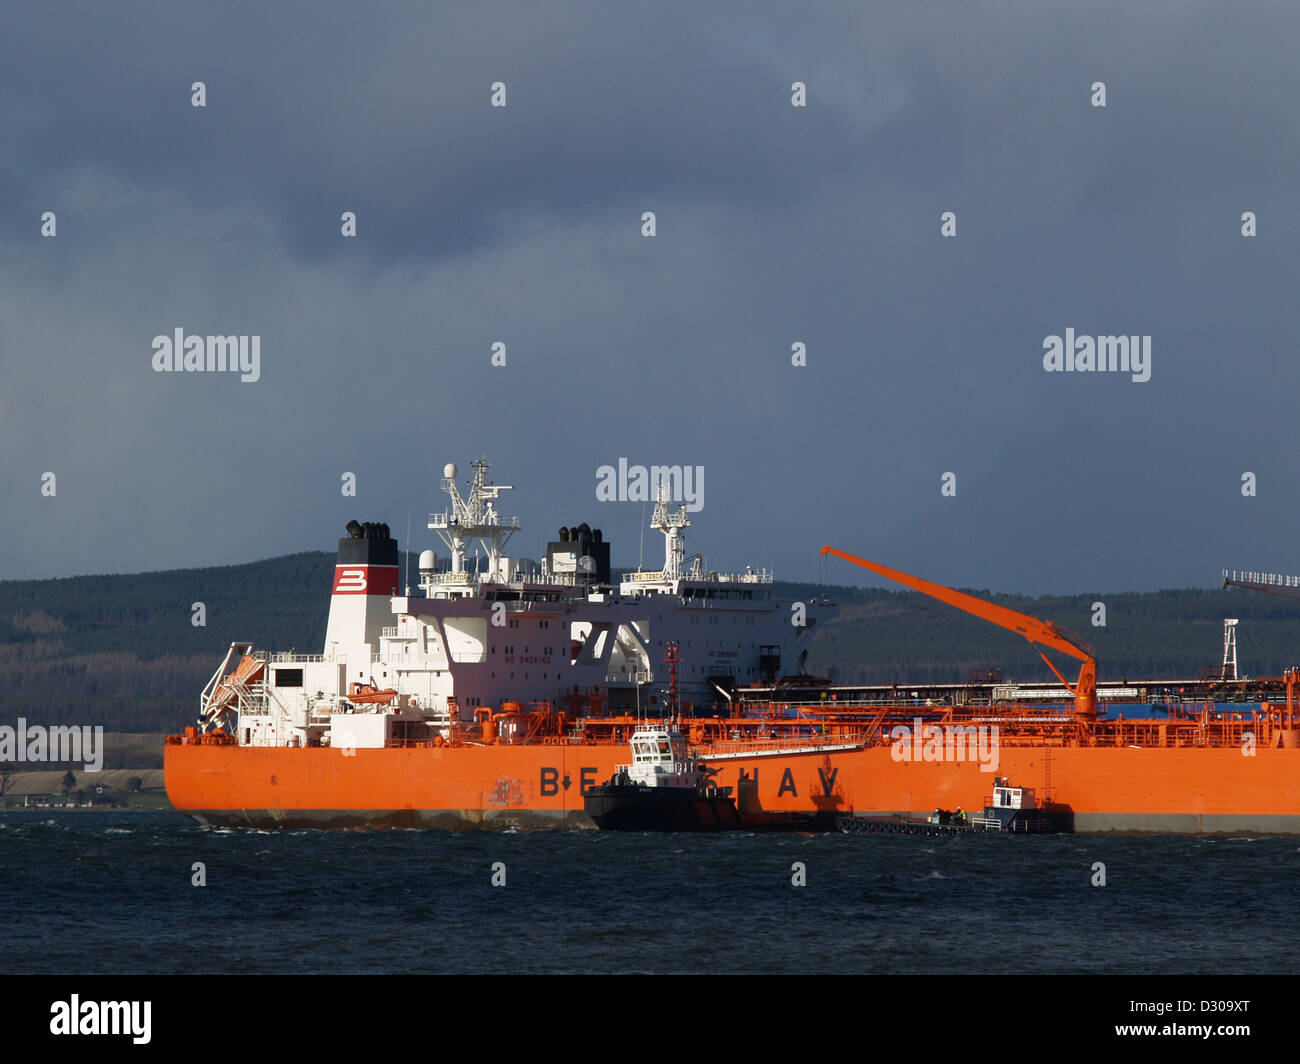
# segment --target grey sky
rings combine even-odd
[[[220,564],[333,545],[348,518],[386,521],[416,548],[432,545],[422,518],[442,505],[440,467],[486,452],[524,525],[514,548],[529,555],[563,523],[603,526],[619,562],[636,561],[643,507],[595,502],[595,468],[619,461],[703,465],[706,503],[687,540],[715,568],[768,564],[783,578],[817,578],[822,542],[945,582],[1030,592],[1211,585],[1222,565],[1299,570],[1300,458],[1293,440],[1296,380],[1298,10],[1291,4],[686,4],[52,5],[7,12],[0,44],[0,503],[11,530],[0,579]],[[261,381],[151,371],[152,338],[175,330],[262,336]],[[1152,380],[1043,372],[1042,338],[1066,331],[1152,335]],[[808,108],[789,106],[793,80],[808,83]],[[342,211],[357,211],[359,236],[339,236]],[[508,108],[489,107],[489,85],[507,83]],[[342,472],[358,474],[358,499],[340,497]],[[57,212],[58,237],[40,237],[42,211]],[[940,238],[940,214],[957,212],[957,237]],[[658,236],[639,235],[643,210],[657,212]],[[495,340],[508,344],[508,367],[488,365]],[[1092,82],[1106,82],[1108,107],[1089,106]],[[207,83],[208,107],[189,106],[194,80]],[[808,344],[808,367],[789,365],[794,340]],[[1242,472],[1258,474],[1258,497],[1241,497]],[[1259,236],[1240,236],[1245,210],[1257,212]],[[943,472],[957,473],[957,497],[940,498]],[[40,496],[42,472],[57,473],[57,497]],[[834,581],[864,582],[835,562]]]

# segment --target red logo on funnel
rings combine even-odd
[[[397,567],[387,566],[362,566],[336,566],[333,590],[333,594],[362,594],[393,595],[397,593]]]

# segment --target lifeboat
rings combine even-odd
[[[353,682],[349,687],[348,700],[357,704],[389,704],[396,699],[398,692],[394,689],[378,689],[375,685]]]

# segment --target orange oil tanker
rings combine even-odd
[[[828,830],[840,815],[925,815],[935,808],[978,808],[988,803],[994,772],[1036,792],[1040,802],[1071,813],[1075,831],[1300,834],[1300,750],[1296,746],[1295,678],[1288,674],[1286,705],[1259,707],[1221,720],[1208,708],[1162,718],[1105,719],[1082,725],[1068,707],[1001,705],[985,707],[764,703],[737,703],[734,717],[691,718],[682,722],[696,752],[717,770],[716,784],[733,787],[745,775],[755,781],[758,811],[814,812]],[[326,747],[244,747],[221,731],[172,738],[166,749],[166,782],[172,804],[206,822],[246,826],[588,827],[581,796],[627,759],[627,739],[640,722],[633,716],[588,717],[578,734],[518,734],[506,740],[493,732],[513,717],[561,722],[565,714],[540,706],[484,715],[448,740],[411,741],[376,749],[337,750]]]
[[[504,548],[519,519],[499,516],[493,504],[507,488],[487,481],[484,459],[462,495],[449,464],[442,481],[452,505],[428,522],[451,551],[445,570],[427,550],[421,558],[419,595],[399,591],[396,545],[385,526],[351,524],[340,545],[324,651],[319,655],[275,654],[235,642],[201,696],[199,724],[167,739],[165,782],[172,805],[205,823],[257,827],[591,828],[582,796],[627,760],[627,739],[648,718],[673,716],[720,786],[737,786],[756,812],[802,812],[829,830],[843,816],[913,816],[989,804],[994,777],[1009,778],[1044,807],[1068,815],[1076,832],[1300,833],[1300,724],[1296,703],[1297,673],[1249,685],[1250,706],[1216,704],[1208,686],[1200,703],[1157,704],[1170,683],[1098,684],[1092,650],[1065,629],[827,547],[829,553],[1019,633],[1040,649],[1058,650],[1081,661],[1079,677],[1072,683],[1043,655],[1062,686],[1046,690],[991,683],[928,688],[837,688],[781,673],[814,624],[835,612],[829,603],[775,601],[767,570],[720,575],[684,558],[687,508],[673,509],[662,479],[651,524],[666,540],[664,568],[610,577],[608,544],[586,524],[562,529],[536,569],[508,557]],[[475,539],[486,549],[487,563],[470,572],[465,547]]]

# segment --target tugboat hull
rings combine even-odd
[[[731,796],[717,793],[703,794],[692,787],[646,787],[630,784],[596,786],[589,789],[585,797],[586,812],[601,830],[628,831],[711,831],[746,830]]]

